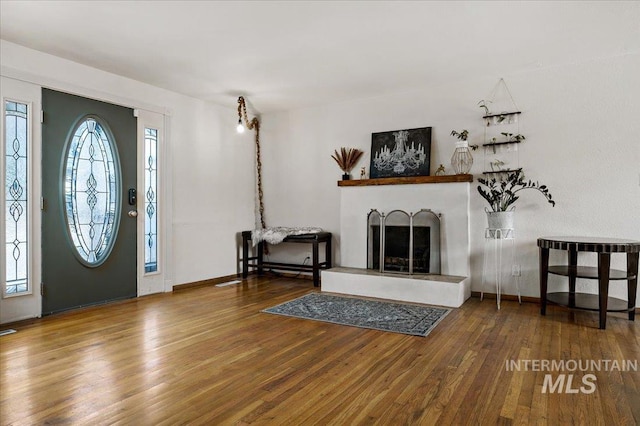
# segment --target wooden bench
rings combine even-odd
[[[259,242],[254,250],[254,256],[249,257],[249,248],[252,242],[252,231],[242,231],[243,268],[242,273],[243,279],[248,277],[249,268],[257,268],[259,276],[263,274],[265,268],[294,271],[307,272],[312,272],[314,286],[318,287],[320,284],[320,269],[329,269],[332,267],[331,258],[332,258],[331,247],[332,234],[329,232],[322,232],[310,234],[292,235],[285,238],[283,242],[290,243],[303,243],[312,244],[312,263],[309,265],[264,261],[264,242]],[[319,243],[325,243],[325,258],[323,263],[319,261]]]

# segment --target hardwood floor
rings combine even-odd
[[[197,287],[0,327],[17,329],[17,333],[0,337],[0,416],[2,425],[66,424],[191,425],[262,424],[292,425],[415,424],[547,424],[634,425],[640,423],[640,371],[513,371],[507,368],[507,361],[540,360],[640,360],[640,322],[630,322],[622,315],[610,314],[606,330],[598,330],[598,313],[574,312],[551,306],[546,317],[540,317],[538,304],[503,301],[499,312],[493,300],[473,298],[447,316],[427,338],[377,331],[260,313],[263,309],[316,290],[307,279],[251,278],[240,285],[224,287]],[[571,388],[578,393],[543,392],[545,375],[550,374],[555,382],[561,374],[575,374]],[[594,393],[578,391],[588,373],[596,376]]]

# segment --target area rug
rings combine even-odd
[[[311,293],[301,297],[264,310],[262,312],[287,316],[321,321],[338,324],[420,336],[427,336],[444,317],[449,313],[451,309],[421,305],[408,304],[397,302],[371,300],[318,293]]]

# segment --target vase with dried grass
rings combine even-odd
[[[333,155],[331,156],[336,162],[340,168],[343,172],[342,180],[349,180],[351,171],[356,165],[364,152],[356,148],[347,148],[343,147],[339,151],[335,150]]]

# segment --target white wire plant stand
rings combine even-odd
[[[483,271],[482,280],[481,301],[483,300],[485,290],[490,282],[495,283],[496,289],[496,297],[497,309],[500,310],[501,306],[501,295],[505,282],[510,280],[510,278],[514,278],[519,303],[521,303],[520,282],[519,284],[520,273],[519,266],[516,262],[515,230],[512,228],[485,228],[485,246],[483,258]],[[504,253],[506,248],[509,253]]]

